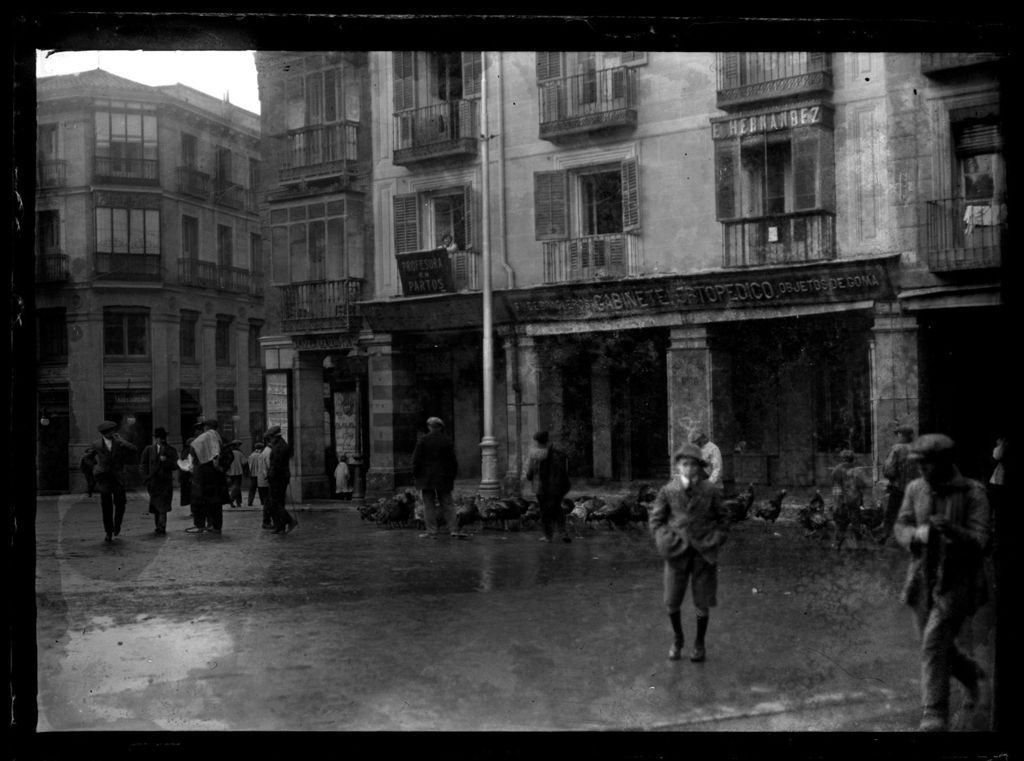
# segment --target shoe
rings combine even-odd
[[[450,536],[453,538],[463,539],[468,537],[467,533],[461,532],[451,532]]]
[[[425,532],[427,533],[422,533],[418,534],[419,538],[434,538],[438,535],[437,534],[436,532],[432,533],[433,532]]]
[[[947,731],[948,727],[946,719],[938,716],[925,716],[919,724],[918,731],[925,732],[942,732]]]
[[[289,533],[298,527],[298,521],[294,520],[289,523],[285,529],[285,533]]]
[[[120,530],[120,528],[118,528],[114,530],[113,535],[115,537],[119,536]]]
[[[695,646],[690,656],[691,662],[703,662],[706,658],[706,654],[704,646],[700,645],[699,646]]]
[[[208,531],[209,531],[216,534],[221,534],[221,529],[219,528],[209,528]]]
[[[683,641],[680,640],[673,643],[669,650],[668,659],[674,661],[681,660],[681,656],[683,647]]]
[[[571,537],[567,535],[563,535],[561,540],[565,543],[571,543],[572,541]]]
[[[550,542],[551,540],[548,536],[543,536],[539,538],[539,541],[544,542]]]
[[[105,541],[107,542],[111,542],[113,541],[111,533],[107,533],[105,536]]]

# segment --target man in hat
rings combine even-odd
[[[217,534],[221,533],[223,520],[222,506],[227,500],[226,464],[222,465],[222,450],[224,449],[219,432],[219,422],[211,417],[203,422],[204,431],[193,440],[191,447],[194,460],[193,467],[192,500],[194,524],[197,532],[209,531]]]
[[[268,498],[267,494],[268,486],[266,479],[266,460],[263,456],[264,444],[261,440],[254,444],[253,449],[248,458],[248,469],[250,477],[250,484],[247,502],[249,507],[253,507],[255,498],[258,492],[261,505],[266,512]],[[264,523],[270,523],[266,519]]]
[[[452,496],[458,465],[452,440],[445,434],[443,421],[437,417],[430,417],[427,421],[428,433],[417,442],[413,454],[413,475],[416,488],[420,490],[424,506],[424,518],[426,533],[420,534],[422,538],[439,536],[439,516],[442,510],[450,535],[454,538],[464,538],[468,535],[459,530],[456,520],[456,509]]]
[[[987,601],[987,586],[983,565],[990,539],[990,508],[984,486],[979,482],[962,476],[954,462],[954,442],[946,435],[933,433],[919,436],[911,446],[911,456],[918,464],[921,476],[909,482],[895,525],[895,536],[898,543],[910,552],[911,560],[901,600],[913,609],[921,643],[922,731],[943,731],[948,729],[951,675],[961,682],[965,689],[964,708],[971,711],[976,707],[984,674],[979,664],[957,646],[956,638],[965,620]]]
[[[688,441],[701,449],[702,458],[706,464],[707,480],[714,484],[721,484],[723,462],[719,447],[711,441],[703,430],[697,429],[690,434]]]
[[[166,534],[167,514],[172,508],[173,490],[174,490],[173,475],[177,468],[177,451],[167,443],[167,431],[162,427],[157,427],[153,433],[153,444],[145,447],[140,458],[140,470],[149,495],[149,512],[154,513],[155,533],[161,535]]]
[[[273,534],[286,534],[297,528],[298,522],[285,507],[285,502],[288,485],[290,481],[290,460],[292,456],[292,450],[288,442],[283,438],[281,426],[275,425],[268,429],[265,437],[269,444],[270,452],[268,457],[267,478],[269,487],[270,507],[270,514],[273,525]]]
[[[852,528],[853,535],[859,543],[862,539],[861,507],[863,506],[865,493],[871,494],[872,485],[860,469],[855,466],[856,456],[852,450],[846,448],[840,452],[840,463],[833,468],[831,473],[833,508],[833,519],[836,529],[833,547],[839,551],[845,542],[848,528]]]
[[[908,484],[919,475],[917,463],[910,455],[914,429],[911,425],[898,425],[895,430],[896,441],[890,449],[883,464],[882,474],[886,481],[886,506],[883,516],[883,525],[878,544],[884,544],[892,539],[894,524]]]
[[[106,420],[97,427],[101,437],[90,444],[87,454],[95,461],[94,470],[95,485],[100,495],[102,516],[105,533],[105,541],[111,542],[120,532],[126,507],[126,497],[124,468],[138,448],[115,431],[119,428],[116,423]]]
[[[696,444],[686,443],[673,456],[676,477],[660,489],[651,509],[648,524],[658,551],[664,560],[664,600],[673,630],[674,640],[668,655],[670,660],[679,660],[684,646],[684,635],[681,622],[681,608],[687,586],[691,585],[696,617],[696,638],[690,660],[696,662],[705,661],[705,637],[709,622],[710,608],[717,604],[717,564],[719,548],[726,541],[729,525],[727,515],[721,505],[721,488],[707,480],[705,469],[708,465]]]
[[[240,450],[242,441],[234,438],[228,445],[231,455],[231,461],[227,471],[227,475],[229,483],[229,492],[232,508],[238,508],[242,507],[242,480],[244,473],[246,461]]]
[[[534,434],[534,439],[538,446],[531,452],[525,479],[534,481],[534,488],[540,511],[543,535],[540,540],[549,542],[552,540],[554,527],[558,526],[563,542],[570,543],[571,539],[567,531],[565,513],[562,507],[562,500],[572,487],[568,474],[568,462],[566,454],[552,445],[547,431],[541,431]]]

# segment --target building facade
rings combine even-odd
[[[501,473],[509,490],[518,488],[532,433],[545,428],[568,450],[575,478],[602,481],[660,480],[668,475],[670,453],[700,427],[726,454],[726,481],[803,487],[825,484],[840,449],[853,449],[865,466],[883,459],[898,423],[948,432],[963,445],[975,475],[985,470],[1005,396],[1003,359],[993,346],[1001,307],[1001,264],[1007,226],[1001,116],[1002,60],[996,55],[777,52],[761,53],[376,51],[353,63],[369,82],[360,122],[365,128],[361,252],[345,251],[366,267],[357,305],[337,291],[322,308],[359,316],[343,331],[281,330],[293,374],[292,411],[305,417],[309,456],[330,451],[343,424],[331,402],[339,370],[355,375],[360,458],[368,491],[384,491],[410,482],[412,448],[429,415],[441,416],[455,440],[462,478],[481,477],[483,279],[493,288],[493,422]],[[322,433],[293,388],[300,368],[321,377]],[[293,240],[282,231],[273,248],[284,256]],[[303,462],[321,477],[327,462]]]
[[[264,429],[260,335],[264,320],[260,221],[256,200],[260,171],[259,116],[181,85],[150,87],[98,70],[37,80],[36,298],[38,327],[38,489],[46,493],[85,489],[78,462],[104,418],[118,423],[121,434],[141,447],[149,443],[154,427],[166,428],[172,445],[180,447],[199,419],[216,417],[226,440],[240,438],[247,447]]]

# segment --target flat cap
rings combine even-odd
[[[118,428],[117,424],[109,420],[105,420],[100,424],[98,425],[97,430],[101,433],[106,433],[117,429]]]
[[[269,428],[266,433],[266,437],[272,437],[281,434],[281,427],[278,425],[274,425]]]
[[[426,422],[428,427],[433,428],[443,428],[444,424],[442,420],[438,417],[429,417]]]
[[[697,460],[703,466],[708,465],[699,447],[691,443],[685,443],[675,453],[673,457],[673,462],[677,462],[680,458],[691,458]]]
[[[953,440],[948,435],[937,433],[930,433],[919,436],[911,445],[910,454],[916,459],[926,459],[951,456],[955,447]]]

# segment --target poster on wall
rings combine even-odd
[[[358,417],[356,413],[356,395],[354,391],[338,391],[333,394],[335,417],[335,439],[336,453],[340,456],[346,453],[349,457],[360,452],[359,442]]]
[[[279,370],[277,371],[266,371],[264,375],[264,398],[266,410],[266,424],[268,429],[276,425],[281,427],[282,433],[287,440],[291,440],[290,398],[291,394],[291,370]]]

